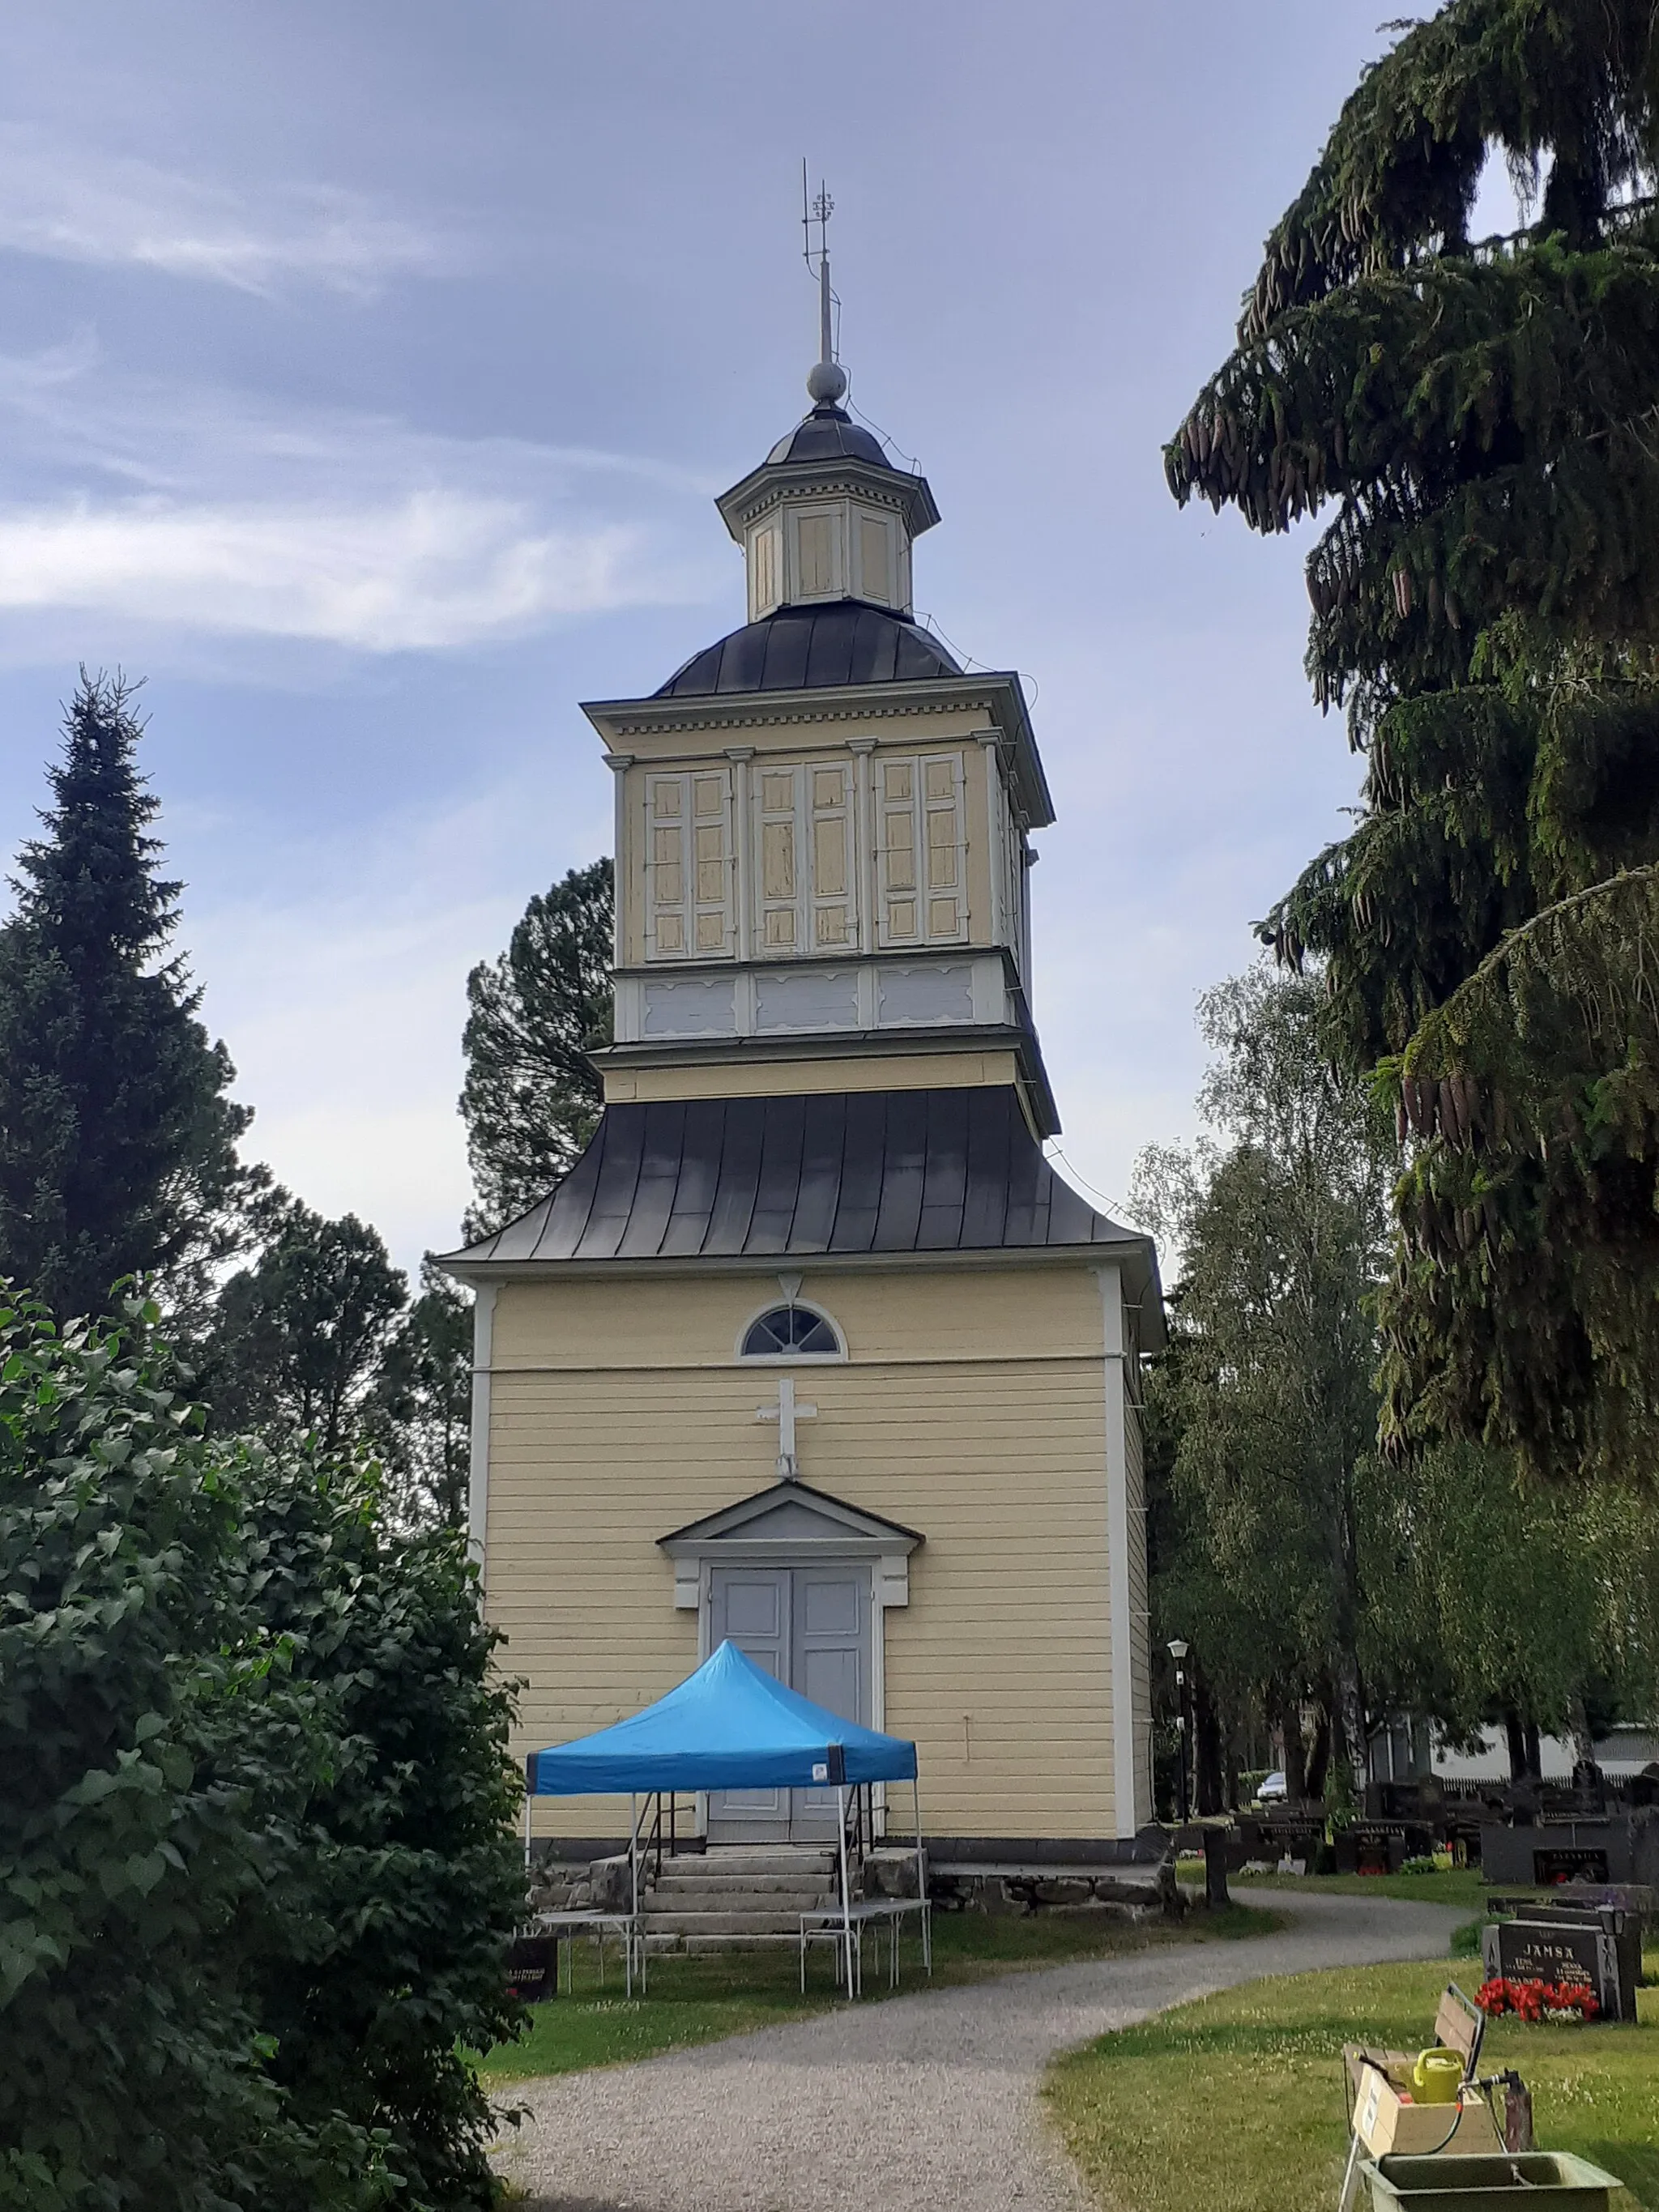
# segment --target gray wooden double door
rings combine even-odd
[[[775,1679],[834,1714],[862,1725],[871,1726],[872,1668],[871,1583],[868,1568],[853,1565],[785,1566],[716,1565],[711,1573],[711,1650],[727,1638]],[[837,1797],[833,1788],[713,1792],[708,1812],[710,1841],[822,1840],[836,1835]]]

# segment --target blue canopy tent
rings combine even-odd
[[[642,1795],[731,1789],[835,1787],[838,1792],[842,1900],[850,1990],[852,1946],[846,1831],[847,1790],[869,1783],[909,1780],[915,1796],[918,1875],[921,1896],[926,1894],[915,1745],[845,1720],[782,1686],[728,1640],[693,1674],[655,1703],[622,1722],[576,1741],[531,1753],[526,1759],[526,1850],[529,1856],[531,1801],[537,1796],[629,1795],[635,1806],[629,1850],[635,1917],[638,1913],[638,1798]]]

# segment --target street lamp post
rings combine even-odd
[[[1188,1824],[1189,1808],[1187,1732],[1185,1661],[1191,1647],[1184,1639],[1170,1639],[1167,1648],[1175,1663],[1177,1695],[1177,1711],[1176,1723],[1180,1763],[1180,1820],[1183,1827]]]

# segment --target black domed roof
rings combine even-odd
[[[845,411],[831,403],[819,404],[793,430],[778,441],[768,456],[767,465],[854,459],[886,469],[893,467],[877,437],[853,422]]]
[[[662,698],[920,680],[964,672],[935,638],[889,610],[862,601],[845,599],[818,606],[785,608],[735,631],[694,656],[653,696]]]

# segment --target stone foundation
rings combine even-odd
[[[1180,1917],[1185,1905],[1176,1881],[1174,1853],[1139,1838],[1132,1844],[1088,1847],[1075,1860],[1060,1857],[1064,1845],[1043,1844],[1014,1856],[981,1861],[976,1856],[927,1854],[928,1885],[932,1902],[939,1911],[1030,1915],[1048,1910],[1086,1911],[1134,1923]],[[538,1855],[530,1875],[529,1900],[532,1911],[626,1911],[630,1896],[629,1862],[625,1852],[582,1863]],[[877,1847],[864,1860],[860,1887],[866,1898],[907,1898],[918,1893],[915,1850],[901,1844]]]
[[[929,1893],[937,1911],[1030,1915],[1048,1910],[1088,1911],[1134,1923],[1180,1917],[1185,1905],[1170,1869],[1167,1881],[1162,1869],[1101,1870],[1085,1867],[1049,1869],[957,1867],[929,1867]]]

